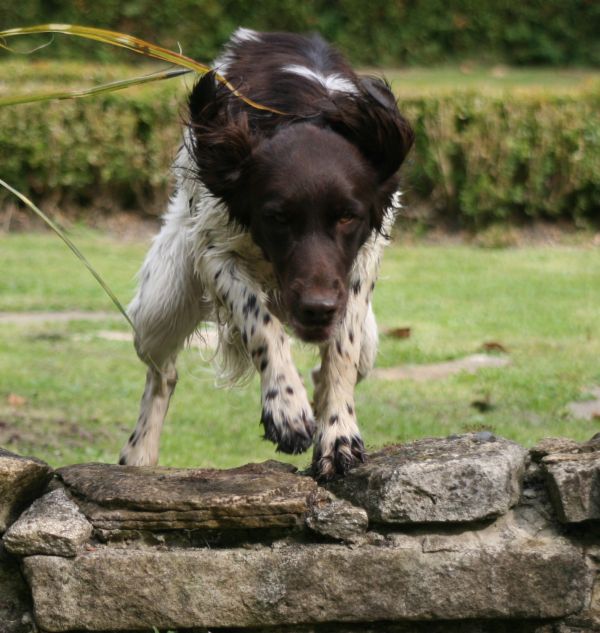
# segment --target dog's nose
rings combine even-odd
[[[301,299],[299,304],[301,320],[306,324],[316,326],[328,325],[333,319],[337,310],[337,301],[335,297],[324,295],[315,294],[306,296]]]

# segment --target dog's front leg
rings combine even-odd
[[[375,357],[377,342],[377,328],[371,308],[371,299],[379,264],[379,245],[376,241],[373,246],[361,254],[350,278],[350,292],[344,316],[333,338],[321,348],[321,367],[315,374],[315,414],[319,423],[313,457],[313,472],[318,479],[325,480],[344,474],[351,468],[365,461],[366,453],[357,422],[354,400],[355,384],[370,371]]]
[[[276,443],[278,451],[295,454],[304,452],[312,443],[312,438],[316,427],[306,391],[292,358],[289,340],[281,323],[268,309],[266,296],[258,284],[247,276],[232,258],[218,258],[212,257],[201,266],[208,276],[216,300],[227,309],[234,324],[241,334],[241,339],[261,378],[262,406],[261,422],[264,428],[264,438]]]
[[[327,480],[337,475],[342,475],[355,465],[365,461],[365,450],[357,423],[354,400],[354,390],[357,380],[363,327],[366,314],[365,298],[360,296],[349,300],[345,317],[334,338],[321,349],[321,365],[315,385],[315,412],[318,422],[318,429],[313,458],[313,471],[318,479]]]

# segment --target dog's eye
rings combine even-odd
[[[288,216],[283,212],[279,212],[274,214],[268,219],[271,219],[276,222],[280,224],[286,224],[288,221]]]
[[[338,218],[337,223],[338,221],[338,225],[348,225],[353,222],[356,218],[356,216],[351,214],[345,214]]]
[[[274,209],[266,208],[264,211],[264,219],[269,222],[274,222],[280,224],[286,224],[288,221],[288,215],[282,210],[278,208]]]

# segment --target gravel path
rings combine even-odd
[[[0,323],[21,324],[52,322],[65,322],[77,320],[96,321],[101,321],[109,319],[123,319],[122,315],[117,312],[90,312],[74,310],[73,311],[47,312],[0,312]]]
[[[433,363],[418,365],[407,365],[385,368],[377,368],[373,370],[372,376],[381,379],[394,381],[408,379],[420,382],[443,378],[464,371],[473,373],[483,368],[494,367],[504,367],[510,364],[510,359],[506,356],[501,356],[482,354],[475,354],[460,359],[439,363]]]

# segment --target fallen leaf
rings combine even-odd
[[[489,395],[485,395],[484,398],[475,400],[470,403],[470,406],[478,410],[479,412],[484,413],[489,411],[495,407],[491,402],[491,399]]]
[[[494,352],[498,352],[507,354],[508,352],[507,348],[502,344],[496,341],[489,341],[483,343],[482,348],[483,351]]]
[[[27,399],[20,395],[14,393],[10,393],[7,397],[7,402],[9,406],[16,407],[21,407],[27,403]]]
[[[411,334],[411,327],[401,327],[397,328],[392,328],[387,330],[386,333],[388,336],[400,339],[405,339],[410,338]]]

